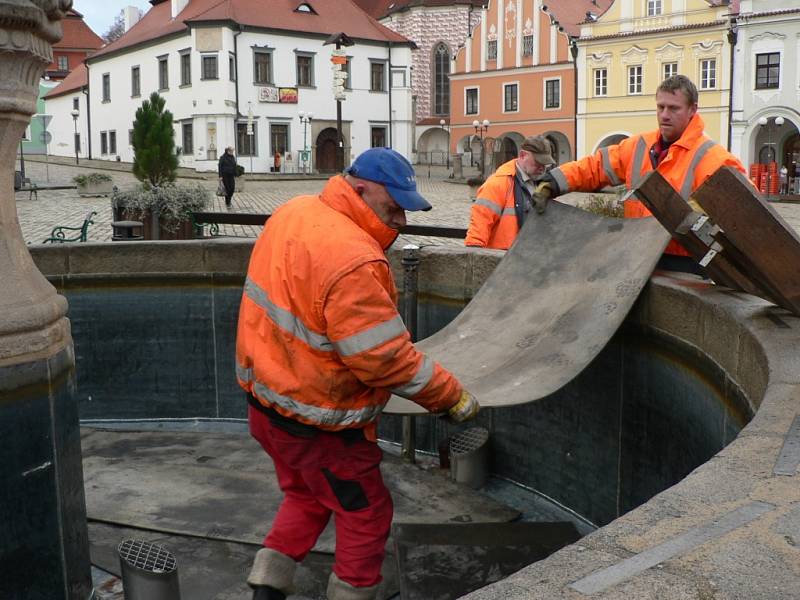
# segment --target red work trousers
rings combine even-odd
[[[248,415],[251,433],[273,460],[279,485],[285,496],[263,545],[301,562],[313,547],[329,521],[331,514],[335,515],[336,539],[334,571],[341,580],[356,587],[368,587],[380,582],[386,542],[390,529],[393,511],[391,496],[383,481],[379,466],[382,458],[382,452],[376,443],[361,439],[347,438],[341,434],[318,431],[313,437],[302,437],[291,434],[274,424],[266,414],[250,406]]]

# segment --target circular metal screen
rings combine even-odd
[[[460,432],[452,437],[450,444],[450,448],[451,454],[455,456],[469,453],[483,446],[488,440],[489,434],[487,429],[480,427],[473,427]]]
[[[122,541],[118,547],[118,552],[121,559],[131,566],[149,572],[158,574],[165,573],[170,573],[176,569],[176,562],[173,554],[160,545],[140,540],[129,540]]]

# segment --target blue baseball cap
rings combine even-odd
[[[409,211],[426,211],[432,208],[431,204],[421,195],[417,191],[415,173],[411,164],[407,159],[393,149],[382,147],[375,147],[367,150],[360,154],[344,172],[351,176],[375,182],[383,185],[393,200],[402,208]]]

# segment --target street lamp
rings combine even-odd
[[[758,123],[761,128],[766,128],[768,137],[767,147],[772,153],[772,160],[777,164],[777,152],[775,148],[773,148],[772,135],[772,124],[769,120],[773,121],[775,126],[780,127],[784,124],[785,120],[782,116],[774,117],[776,118],[762,116],[758,119]],[[768,162],[767,167],[767,199],[771,197],[770,189],[771,183],[771,173]],[[767,158],[769,158],[769,151],[767,154]]]
[[[246,132],[249,138],[250,169],[251,174],[253,171],[253,165],[254,143],[254,129],[253,127],[254,117],[252,105],[252,101],[248,101],[248,106],[247,123]]]
[[[446,163],[446,167],[449,171],[450,167],[449,162],[450,150],[450,146],[451,140],[449,127],[446,126],[446,122],[444,119],[440,119],[439,124],[443,131],[447,133],[447,144]],[[453,174],[451,172],[448,178],[453,178]]]
[[[304,143],[303,156],[303,167],[304,173],[308,174],[309,161],[309,153],[307,141],[307,128],[313,118],[313,112],[298,111],[300,121],[304,126],[304,132],[303,139]]]
[[[485,171],[485,158],[484,137],[484,133],[488,130],[490,123],[488,119],[485,119],[481,122],[475,119],[472,124],[475,130],[475,134],[479,136],[481,148],[481,162],[480,175],[483,179]]]
[[[74,139],[75,153],[76,165],[79,165],[79,141],[77,129],[77,122],[80,114],[78,109],[74,108],[70,113],[73,119],[74,123]]]

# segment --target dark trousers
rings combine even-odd
[[[223,174],[222,176],[223,184],[225,188],[226,192],[225,199],[226,204],[231,204],[231,199],[234,193],[235,189],[235,176],[231,174]]]

